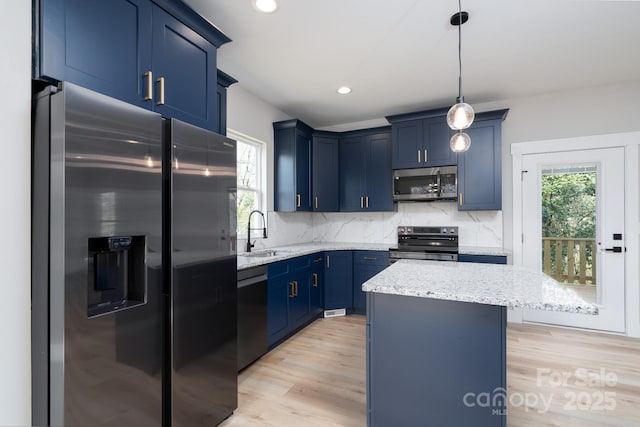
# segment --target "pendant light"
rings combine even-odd
[[[459,0],[459,12],[453,15],[450,20],[451,25],[458,26],[458,37],[459,41],[458,46],[459,72],[459,93],[455,104],[449,110],[447,116],[447,122],[450,128],[457,131],[451,138],[450,143],[451,150],[455,152],[463,152],[468,150],[470,146],[470,137],[462,131],[467,128],[472,124],[475,114],[473,109],[469,104],[465,103],[462,94],[462,72],[461,49],[461,26],[469,19],[469,13],[461,11],[461,0]]]

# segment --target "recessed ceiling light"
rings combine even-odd
[[[345,95],[351,93],[352,89],[350,87],[346,86],[342,86],[337,89],[337,93],[343,95]]]
[[[272,13],[276,11],[278,7],[278,6],[275,0],[253,0],[252,2],[255,9],[261,12],[266,13]]]

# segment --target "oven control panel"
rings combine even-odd
[[[441,235],[458,236],[458,227],[456,226],[399,226],[397,230],[398,236],[415,235]]]

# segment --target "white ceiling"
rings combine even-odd
[[[244,88],[286,113],[319,128],[380,118],[386,115],[447,106],[453,103],[457,95],[457,28],[449,25],[449,19],[459,8],[456,0],[279,0],[279,9],[273,14],[261,14],[252,9],[251,0],[184,0],[194,9],[213,23],[233,40],[218,50],[218,67],[238,79]],[[466,101],[472,104],[587,87],[640,81],[640,1],[548,0],[464,0],[461,8],[469,12],[470,20],[462,26],[463,93]],[[336,94],[336,88],[346,84],[354,89],[347,97]]]

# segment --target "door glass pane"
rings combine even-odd
[[[542,169],[541,187],[542,195],[542,266],[545,273],[560,282],[565,283],[589,302],[597,303],[596,229],[597,179],[597,164],[572,164],[570,165],[556,165]]]

